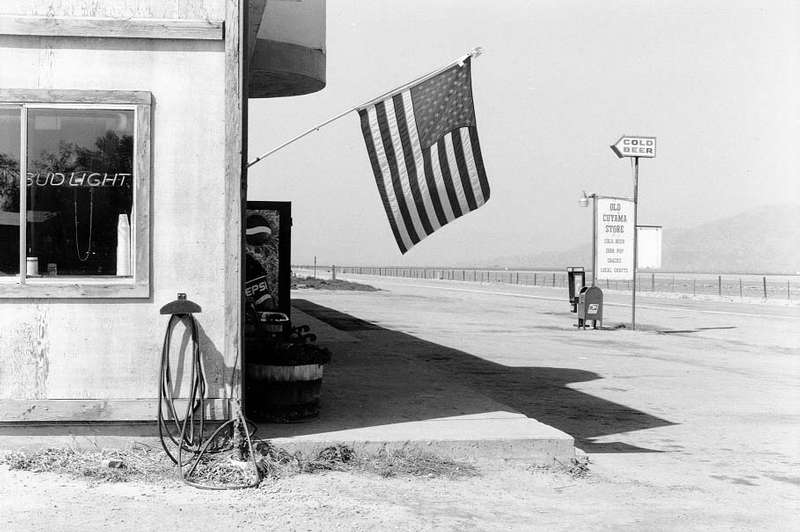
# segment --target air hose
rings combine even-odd
[[[178,466],[181,478],[188,485],[203,489],[239,489],[257,487],[261,481],[261,475],[256,463],[251,438],[255,431],[251,432],[238,401],[232,401],[233,411],[231,417],[206,437],[205,400],[207,384],[199,344],[197,323],[193,314],[200,311],[199,305],[187,299],[186,294],[178,293],[178,299],[162,307],[161,314],[170,314],[163,345],[160,372],[158,415],[158,428],[160,441],[167,456]],[[211,485],[190,480],[205,454],[231,450],[234,444],[220,445],[215,443],[218,437],[231,428],[229,442],[237,442],[242,431],[246,440],[248,453],[255,472],[255,480],[249,483],[225,485]],[[190,386],[184,416],[180,418],[175,404],[174,387],[170,362],[170,346],[174,327],[181,322],[187,323],[191,339],[191,363]],[[178,449],[169,450],[168,440]]]

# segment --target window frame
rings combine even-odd
[[[150,225],[151,181],[151,120],[152,94],[148,91],[13,89],[12,89],[0,89],[0,106],[20,106],[20,245],[19,250],[20,274],[0,277],[0,299],[44,298],[150,298],[150,267],[151,229]],[[134,125],[133,202],[131,216],[131,276],[117,278],[87,276],[27,277],[26,272],[26,260],[27,186],[27,111],[32,108],[99,109],[132,110],[134,114]]]

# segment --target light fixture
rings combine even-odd
[[[582,207],[588,207],[589,203],[589,196],[587,196],[586,192],[582,190],[582,196],[579,200],[579,205]]]

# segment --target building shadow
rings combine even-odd
[[[658,452],[620,442],[596,442],[596,438],[620,433],[667,426],[673,423],[641,411],[570,388],[570,384],[600,379],[600,374],[580,369],[553,367],[511,367],[488,360],[476,355],[427,341],[406,333],[384,328],[356,317],[301,299],[294,299],[293,306],[312,317],[355,337],[358,341],[328,345],[334,350],[333,362],[327,367],[323,382],[322,411],[318,419],[282,427],[276,424],[263,425],[263,437],[288,436],[447,417],[500,411],[521,413],[574,436],[577,446],[589,452]],[[319,342],[326,343],[322,333]]]

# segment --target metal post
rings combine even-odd
[[[721,296],[722,294],[722,288],[721,275],[719,275],[718,278],[718,295]]]
[[[315,257],[314,255],[313,273],[313,278],[316,278],[317,258],[316,255]]]
[[[593,211],[592,218],[592,281],[591,285],[592,287],[596,286],[596,256],[597,228],[597,207],[596,202],[597,198],[596,194],[592,194]]]
[[[28,210],[26,185],[27,173],[27,107],[21,108],[20,125],[20,143],[19,180],[19,230],[19,280],[20,284],[25,284],[27,281],[27,211]],[[77,225],[77,218],[75,222]]]
[[[739,277],[740,294],[740,298],[744,299],[743,298],[743,292],[742,279],[740,278]]]
[[[633,226],[634,230],[633,251],[633,270],[632,299],[632,330],[636,329],[635,311],[636,299],[636,276],[638,264],[637,250],[638,240],[637,230],[638,218],[638,185],[639,163],[639,157],[634,157],[634,192],[633,196],[634,208],[634,215]]]
[[[653,273],[651,273],[651,291],[655,291],[655,274]]]
[[[766,276],[762,277],[763,285],[763,290],[764,298],[766,301],[767,297],[767,291]]]

